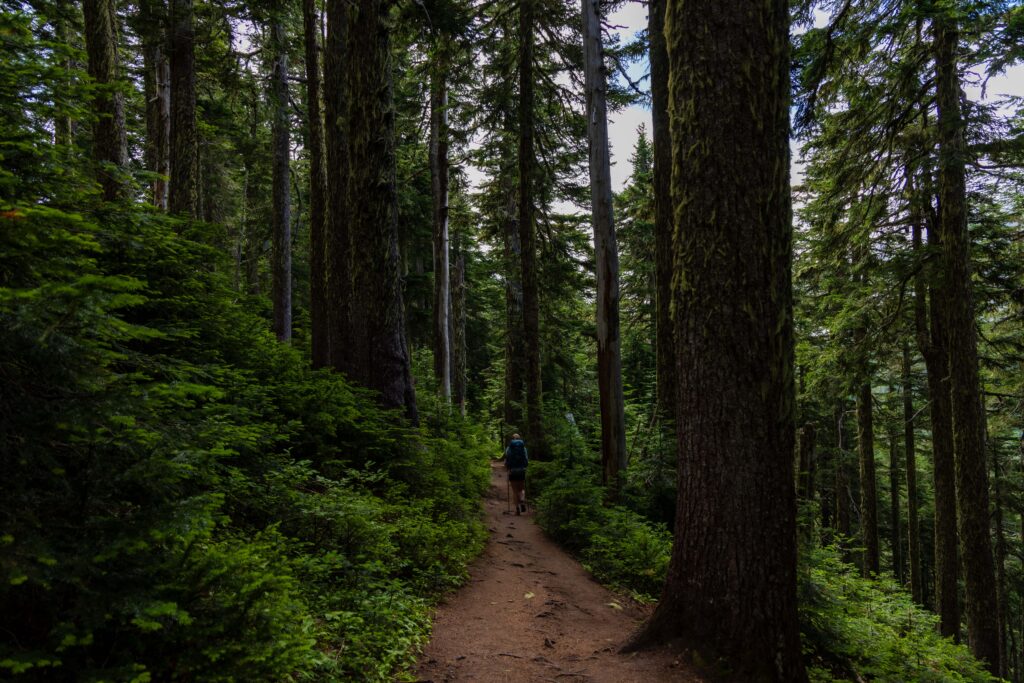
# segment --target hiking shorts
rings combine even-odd
[[[525,481],[526,473],[526,468],[515,468],[508,470],[508,481]]]

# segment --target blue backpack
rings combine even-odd
[[[506,467],[510,470],[525,470],[528,465],[528,458],[525,443],[519,439],[511,440],[507,450],[506,461]]]

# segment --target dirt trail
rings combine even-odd
[[[421,681],[511,682],[553,681],[563,683],[578,681],[612,683],[702,680],[691,672],[678,652],[668,647],[629,655],[619,655],[617,649],[651,611],[600,586],[580,565],[546,537],[532,519],[532,512],[520,517],[506,512],[506,486],[503,467],[494,463],[490,491],[485,502],[486,522],[492,535],[482,555],[471,565],[469,582],[437,608],[432,639],[421,658],[418,676]]]

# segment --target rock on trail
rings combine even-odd
[[[470,581],[440,605],[435,614],[433,638],[421,658],[417,676],[421,682],[518,682],[551,681],[569,683],[576,681],[614,683],[669,681],[702,681],[689,668],[682,653],[670,646],[628,655],[618,654],[618,649],[651,611],[601,586],[573,559],[544,535],[529,513],[521,516],[507,513],[505,474],[500,464],[492,464],[491,488],[485,502],[486,523],[492,534],[483,553],[470,568]]]

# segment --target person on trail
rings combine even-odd
[[[526,471],[529,463],[526,446],[519,434],[514,434],[501,459],[505,460],[505,467],[507,471],[507,477],[516,501],[516,516],[525,513],[527,509],[525,491],[525,485]]]

